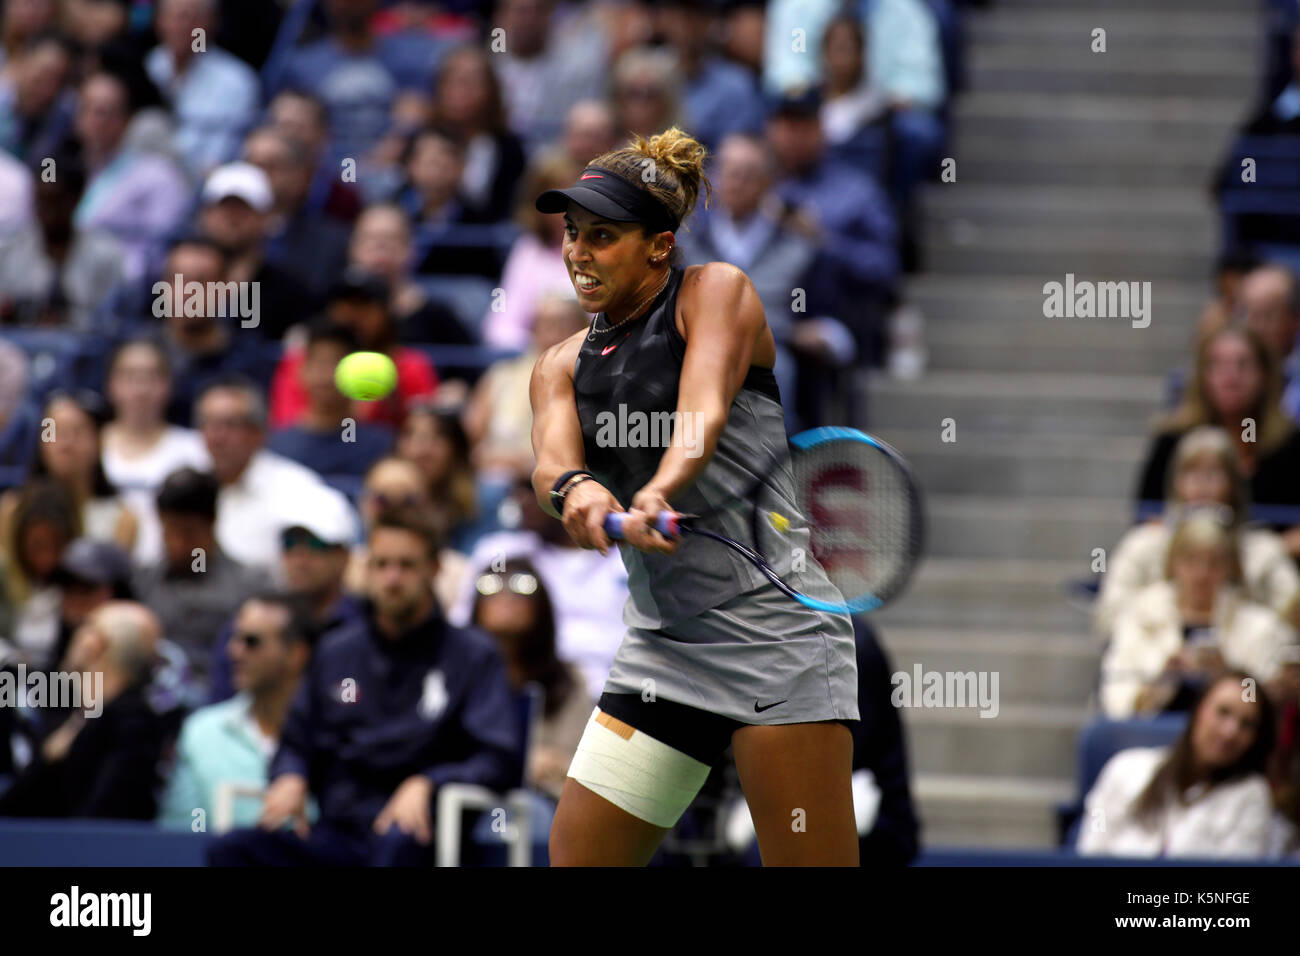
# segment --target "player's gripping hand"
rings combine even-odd
[[[599,550],[603,555],[608,553],[610,541],[603,527],[604,519],[610,512],[624,510],[610,491],[592,478],[576,484],[566,496],[562,517],[564,527],[574,542],[583,548]]]
[[[659,491],[647,485],[634,496],[628,519],[624,526],[625,539],[631,544],[641,550],[654,553],[673,554],[679,545],[679,539],[668,538],[654,528],[654,523],[661,511],[674,511],[673,507]]]

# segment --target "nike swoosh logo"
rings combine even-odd
[[[602,350],[601,355],[603,356],[608,354],[617,348],[620,343],[616,343],[607,347]]]
[[[593,178],[604,178],[604,176],[600,174],[587,174],[581,176],[579,180],[585,180]]]
[[[788,701],[788,698],[771,704],[760,707],[756,698],[754,709],[756,713],[761,713],[765,711]]]

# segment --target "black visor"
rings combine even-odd
[[[639,188],[617,174],[599,167],[587,167],[580,176],[577,184],[566,189],[551,189],[540,194],[534,203],[537,210],[544,213],[562,213],[567,211],[570,199],[601,218],[616,222],[640,222],[655,232],[677,230],[679,222],[659,200],[646,190]]]

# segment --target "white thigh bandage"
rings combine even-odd
[[[709,766],[601,712],[598,707],[591,714],[567,775],[627,812],[656,826],[671,828],[694,799],[709,774]]]

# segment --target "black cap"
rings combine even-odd
[[[632,184],[621,176],[607,169],[592,166],[585,169],[574,186],[564,189],[549,189],[540,194],[535,201],[536,210],[545,213],[566,213],[570,200],[602,218],[615,222],[640,222],[655,231],[675,231],[680,224],[663,203],[648,191]]]
[[[331,288],[328,296],[328,300],[343,299],[361,300],[386,304],[390,297],[390,286],[386,280],[357,266],[348,266]]]
[[[56,583],[78,582],[97,586],[114,585],[127,581],[131,574],[130,560],[123,550],[113,544],[82,537],[71,542],[63,552],[53,577]]]
[[[766,96],[768,116],[784,115],[805,116],[819,116],[822,99],[820,89],[815,86],[802,85],[788,88]]]

